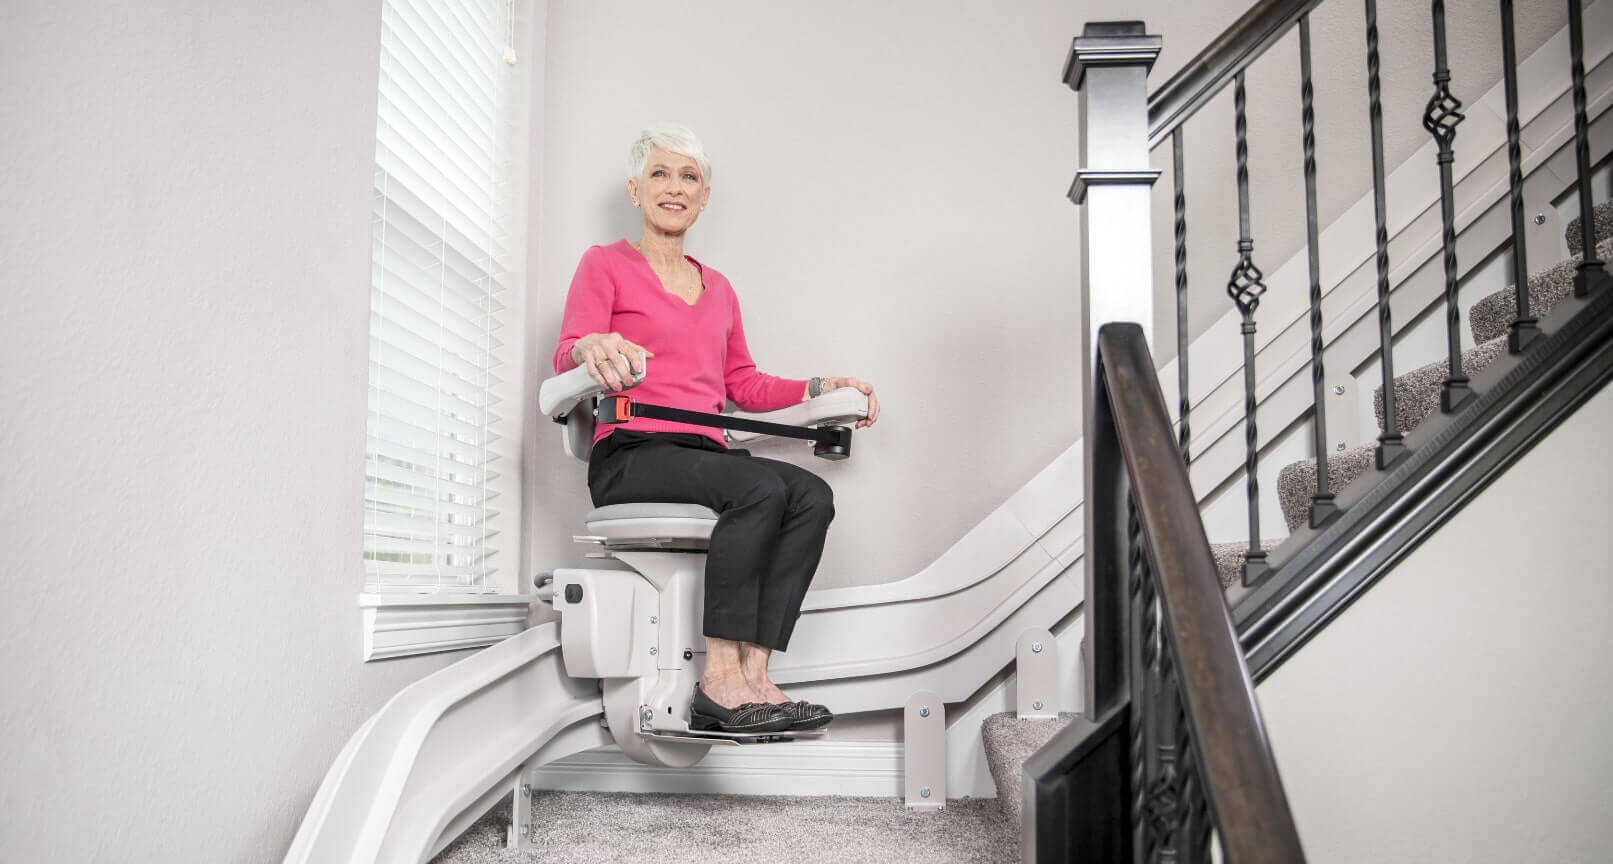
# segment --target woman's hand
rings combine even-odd
[[[608,391],[617,391],[625,389],[632,383],[634,375],[643,372],[643,359],[655,356],[652,352],[624,338],[618,332],[589,334],[579,339],[572,347],[571,356],[576,365],[588,367],[591,378]]]
[[[880,410],[879,403],[872,384],[853,377],[827,377],[821,379],[820,392],[827,393],[837,389],[848,387],[856,388],[868,397],[868,416],[858,421],[855,428],[861,429],[872,425],[876,422]]]

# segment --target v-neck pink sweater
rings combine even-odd
[[[585,252],[570,286],[553,365],[558,374],[577,367],[570,356],[573,345],[587,334],[615,332],[653,353],[645,380],[627,393],[638,402],[718,414],[730,399],[744,411],[758,412],[776,410],[802,401],[807,381],[770,376],[757,370],[746,345],[737,297],[725,276],[689,257],[701,275],[704,291],[693,305],[664,288],[646,259],[624,239],[607,247],[595,245]],[[624,424],[598,426],[594,443],[620,428],[646,432],[678,432],[702,434],[724,444],[720,429],[646,418],[635,418]]]

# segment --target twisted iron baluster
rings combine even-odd
[[[1367,29],[1369,109],[1376,237],[1377,300],[1379,324],[1380,356],[1384,405],[1384,425],[1378,440],[1376,463],[1379,469],[1387,468],[1408,453],[1397,427],[1393,365],[1388,246],[1382,129],[1381,92],[1376,0],[1365,0]]]
[[[1518,91],[1513,5],[1513,0],[1500,0],[1506,115],[1513,258],[1512,266],[1516,303],[1516,317],[1510,325],[1508,345],[1511,353],[1521,353],[1539,334],[1536,318],[1530,314],[1524,211],[1520,134],[1517,103]]]
[[[1179,795],[1181,820],[1177,844],[1182,864],[1194,864],[1210,861],[1208,840],[1211,828],[1201,775],[1199,771],[1190,728],[1182,701],[1178,692],[1176,749],[1178,756]]]
[[[1172,650],[1167,639],[1161,638],[1160,643],[1156,698],[1154,707],[1158,775],[1151,787],[1152,814],[1160,837],[1159,861],[1163,864],[1178,864],[1185,812],[1182,806],[1182,782],[1178,768],[1179,741],[1185,733],[1180,729],[1182,708]]]
[[[1453,143],[1458,124],[1466,117],[1460,110],[1462,103],[1449,91],[1450,74],[1447,62],[1445,14],[1445,0],[1432,0],[1435,69],[1433,76],[1435,90],[1428,101],[1422,123],[1438,145],[1437,156],[1440,177],[1443,256],[1449,364],[1449,376],[1442,386],[1441,397],[1442,411],[1452,412],[1473,396],[1468,377],[1463,374],[1460,346],[1459,309],[1457,294],[1457,264],[1452,183]]]
[[[1175,278],[1177,309],[1177,362],[1179,405],[1179,447],[1184,463],[1190,465],[1190,434],[1189,417],[1190,409],[1188,367],[1187,270],[1183,143],[1182,130],[1179,125],[1172,133],[1174,204]]]
[[[1135,502],[1128,495],[1128,546],[1130,603],[1129,670],[1132,698],[1129,750],[1131,765],[1131,827],[1133,834],[1133,849],[1141,851],[1143,861],[1152,861],[1156,838],[1149,815],[1150,796],[1149,779],[1152,755],[1149,751],[1151,714],[1149,700],[1150,670],[1154,667],[1157,638],[1157,619],[1153,611],[1155,597],[1152,583],[1146,570],[1147,564]]]
[[[1324,388],[1322,293],[1319,269],[1319,255],[1313,98],[1309,20],[1307,14],[1299,20],[1304,171],[1310,299],[1311,366],[1314,404],[1313,442],[1317,463],[1316,490],[1312,497],[1310,522],[1311,528],[1319,528],[1338,512],[1333,495],[1330,491],[1327,464],[1327,433]]]
[[[1253,262],[1247,162],[1248,150],[1244,75],[1240,71],[1234,78],[1235,127],[1240,236],[1238,245],[1239,259],[1229,278],[1227,292],[1241,313],[1244,359],[1246,454],[1246,483],[1250,540],[1244,567],[1243,581],[1246,586],[1253,585],[1267,573],[1266,555],[1260,545],[1257,466],[1256,387],[1254,356],[1256,327],[1253,316],[1266,287],[1263,282],[1263,274]]]
[[[1596,256],[1596,249],[1589,155],[1587,103],[1584,81],[1582,0],[1568,0],[1570,36],[1572,89],[1573,94],[1577,183],[1582,234],[1582,261],[1577,270],[1575,280],[1575,296],[1586,297],[1592,290],[1609,286],[1609,279],[1602,262]]]

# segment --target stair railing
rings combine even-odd
[[[1349,514],[1328,485],[1324,375],[1309,14],[1322,0],[1266,0],[1257,4],[1150,98],[1145,78],[1163,43],[1139,22],[1090,22],[1074,42],[1063,78],[1080,96],[1080,167],[1069,195],[1080,207],[1086,527],[1086,713],[1025,765],[1025,860],[1207,861],[1213,831],[1227,861],[1302,861],[1303,854],[1262,727],[1239,630],[1258,614],[1272,619],[1293,575],[1268,564],[1259,526],[1255,318],[1267,285],[1255,258],[1250,214],[1245,69],[1285,35],[1297,28],[1309,278],[1309,315],[1317,474],[1309,521],[1312,529],[1337,528],[1368,513]],[[1249,534],[1242,581],[1252,610],[1229,615],[1186,468],[1191,453],[1183,125],[1229,84],[1233,89],[1239,239],[1226,290],[1242,320],[1246,492]],[[1435,68],[1422,124],[1437,144],[1449,369],[1440,408],[1460,420],[1490,423],[1504,413],[1464,375],[1458,333],[1456,237],[1451,168],[1462,105],[1450,92],[1443,0],[1431,0]],[[1402,438],[1395,399],[1377,0],[1365,0],[1367,96],[1374,201],[1377,329],[1384,407],[1376,458],[1379,470],[1408,465],[1427,475],[1429,454],[1414,453]],[[1179,413],[1173,430],[1150,354],[1153,293],[1150,191],[1161,172],[1151,168],[1150,152],[1168,139],[1172,148]],[[1544,338],[1530,310],[1525,260],[1512,0],[1500,0],[1517,311],[1508,346],[1514,355],[1564,340]],[[1595,255],[1580,0],[1569,0],[1575,141],[1583,240],[1576,295],[1607,294],[1609,276]],[[1269,657],[1292,649],[1266,644]],[[1579,361],[1563,353],[1559,367]]]
[[[1093,457],[1087,483],[1087,657],[1095,661],[1084,719],[1071,724],[1025,765],[1025,861],[1209,861],[1212,830],[1218,835],[1225,861],[1302,863],[1303,852],[1262,724],[1252,681],[1224,600],[1192,488],[1180,454],[1142,326],[1130,322],[1101,326],[1096,341],[1097,378],[1091,406],[1096,430],[1086,441]]]

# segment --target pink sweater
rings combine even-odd
[[[757,370],[746,345],[738,300],[726,277],[688,257],[701,273],[705,290],[693,306],[665,289],[645,258],[624,239],[607,247],[595,246],[585,251],[569,290],[559,340],[553,361],[557,374],[576,368],[569,353],[576,341],[587,334],[616,332],[653,353],[644,382],[627,392],[636,401],[693,411],[721,413],[728,399],[749,412],[776,410],[802,401],[807,381],[770,376]],[[636,417],[626,424],[598,426],[595,443],[619,427],[644,432],[681,432],[703,434],[723,444],[721,429]]]

